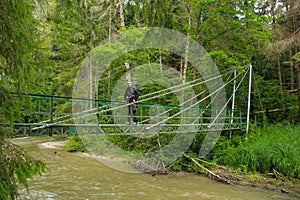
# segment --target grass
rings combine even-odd
[[[225,144],[228,146],[228,143],[223,142],[220,146],[220,143],[217,148],[213,153],[219,155],[214,159],[220,164],[236,167],[239,170],[246,172],[251,171],[255,171],[263,173],[272,172],[275,170],[287,177],[291,179],[296,178],[300,179],[300,126],[296,127],[291,127],[276,125],[262,128],[250,133],[247,139],[240,139],[239,144],[235,147],[231,147],[235,145],[233,144],[229,147],[227,153],[221,146]]]

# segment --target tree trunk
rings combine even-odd
[[[92,62],[92,53],[90,53],[88,57],[89,63],[89,96],[90,102],[91,100],[92,102],[93,96],[93,77]],[[90,103],[89,108],[92,109],[93,107],[93,103],[91,102]]]
[[[123,0],[119,0],[119,6],[120,22],[120,27],[125,27],[125,24],[123,10]],[[126,81],[125,79],[126,82],[129,81],[131,82],[131,75],[130,71],[128,71],[130,66],[128,62],[125,62],[124,65],[126,69],[127,73],[126,71],[125,76]]]
[[[94,100],[93,99],[93,66],[92,62],[93,56],[91,52],[88,57],[89,63],[89,89],[90,89],[89,93],[89,97],[90,101]],[[92,37],[93,39],[93,30],[91,30],[90,35],[90,43],[92,47],[93,40]],[[89,108],[92,109],[93,107],[93,103],[91,102]]]
[[[119,6],[120,10],[119,8],[120,18],[120,25],[121,27],[125,27],[125,24],[123,10],[123,0],[119,0],[119,4],[120,8]]]
[[[108,39],[109,37],[109,42],[111,42],[112,27],[112,22],[111,24],[112,18],[112,13],[111,9],[112,5],[110,3],[109,10],[109,32]]]
[[[189,38],[187,38],[186,48],[185,51],[185,55],[184,64],[182,78],[182,83],[185,84],[186,82],[186,75],[188,64],[188,59],[187,57],[189,52],[188,48],[189,50]],[[191,17],[189,17],[188,26],[188,32],[187,37],[189,37],[189,31],[191,24]]]
[[[89,98],[91,102],[90,101],[90,106],[89,106],[91,110],[93,107],[93,102],[92,104],[93,98],[93,66],[92,61],[93,57],[92,53],[90,53],[88,58],[89,60],[89,79],[90,77],[89,83],[90,91]],[[95,34],[93,29],[91,29],[90,32],[90,41],[89,41],[92,48],[93,48],[93,42],[94,34]],[[91,18],[93,17],[92,10],[90,10],[89,17]]]
[[[297,66],[297,70],[298,82],[297,87],[298,85],[298,118],[297,118],[300,122],[300,66],[298,62]]]
[[[125,66],[127,72],[125,74],[125,78],[126,80],[125,79],[126,82],[131,81],[131,75],[130,71],[128,71],[130,66],[128,62],[125,62],[124,66]]]
[[[293,53],[291,48],[289,52],[290,56],[289,54],[290,60],[290,67],[291,81],[291,90],[294,90],[295,81],[294,78],[294,71],[293,60],[292,56],[293,58]]]
[[[277,61],[278,70],[279,80],[281,92],[282,97],[283,95],[284,90],[283,87],[283,83],[282,79],[281,66],[280,61]]]
[[[182,81],[183,67],[183,59],[181,56],[180,61],[180,80]]]
[[[160,59],[159,57],[160,65],[160,75],[162,76],[163,75],[163,71],[162,58],[162,54],[160,50]]]
[[[271,6],[271,12],[270,10],[272,19],[272,23],[273,29],[276,23],[276,15],[275,17],[276,10],[275,12],[276,6],[276,2],[277,4],[276,0],[273,0],[270,2]]]

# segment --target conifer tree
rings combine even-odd
[[[12,130],[6,126],[7,122],[13,124],[18,118],[18,105],[14,104],[11,93],[13,91],[21,91],[28,92],[30,89],[31,75],[35,74],[38,51],[38,37],[37,32],[38,22],[33,16],[35,9],[34,2],[30,0],[18,1],[20,0],[7,0],[5,1],[0,1],[0,41],[1,45],[0,50],[0,123],[0,199],[16,199],[18,195],[18,186],[23,185],[28,189],[28,182],[27,178],[31,178],[35,174],[40,173],[44,170],[45,166],[43,162],[33,160],[22,150],[17,146],[7,141],[6,138]]]

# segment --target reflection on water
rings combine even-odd
[[[192,174],[180,173],[164,176],[153,176],[146,174],[138,174],[121,172],[107,167],[97,160],[80,156],[74,153],[68,153],[61,150],[39,148],[37,144],[52,140],[48,137],[31,137],[29,138],[21,138],[12,140],[16,143],[24,146],[30,155],[36,159],[40,159],[47,163],[49,170],[42,176],[37,176],[32,180],[29,181],[30,189],[30,195],[27,195],[25,191],[21,191],[24,198],[29,199],[59,200],[62,199],[94,200],[103,199],[124,200],[141,199],[145,200],[162,199],[186,199],[196,200],[206,199],[217,200],[260,199],[280,199],[284,200],[297,198],[275,191],[269,191],[257,188],[224,185],[204,177]]]

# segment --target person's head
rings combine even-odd
[[[127,81],[127,86],[130,87],[131,87],[132,84],[131,81]]]

